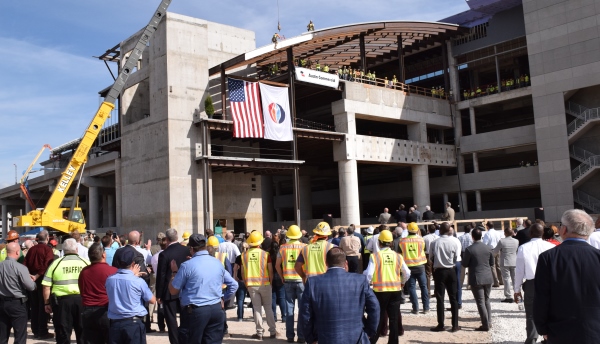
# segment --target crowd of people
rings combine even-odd
[[[69,343],[73,331],[79,343],[145,343],[156,310],[159,331],[168,333],[169,343],[219,343],[229,334],[225,310],[237,307],[237,321],[244,320],[245,296],[249,296],[256,329],[252,339],[277,338],[282,335],[276,331],[276,306],[280,308],[281,319],[286,325],[285,337],[288,342],[329,343],[376,343],[381,336],[388,336],[388,343],[397,343],[404,332],[400,307],[408,294],[412,314],[430,312],[430,298],[435,297],[437,324],[430,331],[460,331],[459,317],[464,279],[468,273],[467,289],[471,289],[482,323],[475,331],[489,331],[492,327],[491,288],[503,286],[505,297],[502,302],[523,304],[526,316],[527,343],[535,343],[541,334],[552,343],[561,343],[568,338],[576,338],[576,343],[593,343],[600,333],[600,321],[594,313],[600,303],[596,279],[586,272],[600,268],[600,228],[595,231],[591,217],[579,209],[564,212],[560,226],[548,226],[542,221],[517,220],[514,228],[496,230],[492,222],[466,224],[461,236],[453,226],[454,212],[448,202],[440,223],[432,220],[434,215],[429,208],[421,215],[416,204],[407,209],[403,204],[391,215],[387,207],[379,217],[380,226],[360,229],[354,225],[332,229],[329,222],[321,222],[309,233],[295,225],[270,232],[251,231],[235,237],[231,232],[216,235],[210,228],[203,234],[179,233],[173,228],[157,235],[154,245],[149,241],[143,246],[140,232],[130,231],[123,239],[111,232],[86,247],[80,233],[74,232],[62,241],[62,250],[56,250],[47,231],[41,231],[25,255],[18,242],[18,234],[11,230],[0,256],[0,337],[6,340],[13,329],[16,343],[26,343],[28,318],[36,339],[56,339],[56,343]],[[451,328],[445,326],[445,311],[451,311]],[[50,314],[55,333],[47,331]],[[296,303],[299,307],[297,324],[294,316]],[[444,309],[446,293],[451,307]],[[422,221],[434,222],[426,226],[416,224]]]
[[[502,79],[500,83],[500,88],[497,83],[485,85],[478,86],[473,89],[463,89],[463,100],[466,100],[489,95],[497,93],[511,90],[528,86],[530,86],[530,79],[528,74],[523,74],[518,77],[505,79]]]

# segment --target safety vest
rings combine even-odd
[[[79,276],[82,269],[90,264],[88,261],[75,254],[68,254],[63,257],[56,260],[49,266],[42,281],[42,285],[45,286],[51,287],[51,293],[59,297],[61,296],[81,294],[80,293],[78,282]]]
[[[403,261],[403,257],[388,247],[378,252],[371,255],[371,261],[374,266],[374,271],[372,279],[373,290],[376,292],[387,292],[398,291],[402,290],[401,271]]]
[[[425,254],[425,244],[424,239],[416,235],[411,234],[405,238],[400,241],[399,245],[402,251],[404,261],[408,267],[412,267],[422,265],[426,263],[427,261]]]
[[[374,235],[366,235],[365,238],[365,245],[364,252],[365,254],[369,254],[372,252],[366,248],[367,245],[369,241],[373,236]]]
[[[218,259],[223,265],[225,268],[225,260],[226,260],[228,256],[226,252],[215,252],[215,256],[214,257]]]
[[[6,248],[2,248],[4,249],[0,250],[0,262],[6,260],[7,256],[7,252]],[[21,249],[19,259],[18,257],[17,262],[22,263],[24,262],[24,257],[23,252]]]
[[[327,253],[334,245],[330,243],[325,240],[319,240],[315,242],[307,245],[302,249],[302,253],[304,260],[304,268],[307,278],[318,275],[323,274],[327,271],[327,267],[325,262]]]
[[[270,285],[268,267],[268,261],[269,253],[264,251],[258,247],[254,247],[246,252],[242,253],[242,258],[243,278],[247,286],[261,286]]]
[[[296,272],[295,267],[296,260],[300,253],[306,245],[298,240],[293,240],[288,243],[281,246],[280,248],[280,252],[283,262],[283,279],[286,281],[301,281],[301,276]]]

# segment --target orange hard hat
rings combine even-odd
[[[50,240],[50,244],[55,247],[56,247],[58,243],[57,242],[57,241],[53,239],[54,240]]]
[[[8,230],[6,241],[11,241],[19,239],[19,234],[14,230],[10,230],[9,232]]]

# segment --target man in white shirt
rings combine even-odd
[[[425,251],[428,262],[425,267],[426,269],[426,273],[428,289],[431,296],[432,297],[436,296],[432,294],[431,283],[432,274],[433,270],[433,261],[429,259],[431,243],[435,241],[439,236],[435,234],[438,228],[432,224],[428,226],[428,230],[429,234],[425,235],[423,238],[425,242]]]
[[[595,223],[595,230],[589,237],[588,242],[593,246],[598,249],[600,249],[600,218],[599,216]]]
[[[366,249],[370,251],[372,253],[370,254],[379,252],[380,249],[378,244],[379,232],[387,227],[383,226],[380,226],[377,230],[377,234],[373,235],[368,241],[366,247]],[[369,229],[371,228],[370,226]]]
[[[518,248],[517,255],[514,290],[514,299],[515,303],[523,302],[525,307],[526,319],[526,326],[527,338],[524,344],[532,344],[537,342],[538,335],[533,319],[534,283],[535,274],[539,255],[544,252],[555,247],[555,245],[542,240],[544,227],[540,224],[536,223],[529,228],[531,239],[528,243],[524,244]],[[521,287],[523,287],[524,297],[522,296]]]
[[[498,243],[504,236],[502,230],[495,230],[493,222],[487,220],[486,224],[487,230],[483,238],[483,243],[489,246],[493,251]],[[503,284],[501,277],[499,280],[498,276],[501,276],[501,272],[499,266],[499,254],[495,254],[494,259],[494,266],[491,267],[492,271],[493,279],[493,287],[498,287]]]
[[[466,224],[464,227],[464,234],[458,238],[461,244],[461,259],[465,251],[467,247],[468,247],[473,244],[473,240],[471,234],[471,230],[473,229],[473,225],[471,224]],[[466,274],[466,266],[462,266],[461,269],[461,273],[459,277],[459,287],[461,288],[464,283],[464,279]],[[467,289],[471,289],[469,285],[467,285]]]
[[[225,242],[219,244],[219,252],[223,253],[227,253],[227,258],[233,267],[235,263],[237,257],[241,254],[239,250],[238,246],[233,243],[234,235],[232,232],[228,231],[225,235]]]
[[[77,243],[77,254],[81,257],[87,260],[89,260],[88,252],[88,248],[87,248],[81,244],[82,239],[80,234],[77,230],[73,230],[71,233],[71,238],[75,239]],[[61,249],[60,253],[61,258],[64,254],[62,250]]]

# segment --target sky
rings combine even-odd
[[[15,184],[15,163],[18,180],[44,143],[55,147],[80,137],[100,104],[99,91],[112,84],[113,80],[105,64],[94,58],[133,34],[146,25],[160,2],[156,0],[26,0],[22,1],[3,1],[0,24],[0,188]],[[256,33],[256,47],[268,44],[280,21],[282,34],[288,38],[298,35],[306,30],[307,23],[312,19],[316,29],[346,24],[374,21],[401,20],[436,21],[468,9],[465,0],[320,0],[291,1],[287,0],[222,1],[173,0],[167,11],[252,30]],[[50,154],[47,150],[39,160],[46,160]]]

